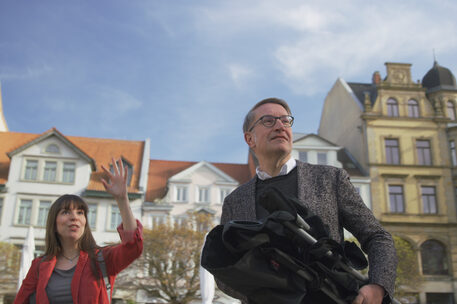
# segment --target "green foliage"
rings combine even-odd
[[[11,244],[3,242],[0,242],[0,284],[11,284],[12,282],[16,283],[17,281],[19,271],[20,261],[21,254],[19,249],[15,246]]]
[[[199,276],[200,254],[203,244],[205,235],[211,227],[211,216],[204,214],[189,214],[188,219],[184,222],[178,225],[174,225],[170,223],[165,223],[157,226],[152,230],[144,230],[144,246],[143,255],[140,261],[140,267],[147,270],[148,275],[139,286],[150,294],[155,297],[160,298],[172,304],[185,304],[197,299],[200,287],[199,284]]]
[[[396,295],[400,297],[413,291],[418,291],[422,282],[422,278],[419,272],[419,267],[418,263],[417,254],[414,250],[410,243],[403,239],[399,237],[394,235],[393,237],[398,259],[397,274],[395,285],[396,291]]]

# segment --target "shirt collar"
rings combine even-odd
[[[296,167],[296,161],[295,159],[291,157],[282,167],[278,175],[279,176],[286,175]],[[261,180],[264,180],[272,178],[269,174],[261,170],[260,167],[257,167],[256,170],[257,177]]]

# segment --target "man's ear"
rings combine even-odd
[[[244,138],[249,147],[252,149],[255,147],[256,141],[255,134],[254,134],[250,132],[245,132],[244,134]]]

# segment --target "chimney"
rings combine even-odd
[[[372,83],[376,85],[379,85],[381,82],[381,77],[379,71],[375,71],[373,74],[372,79]]]

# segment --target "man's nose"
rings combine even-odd
[[[275,120],[274,128],[277,129],[285,129],[284,123],[279,119],[277,117]]]

